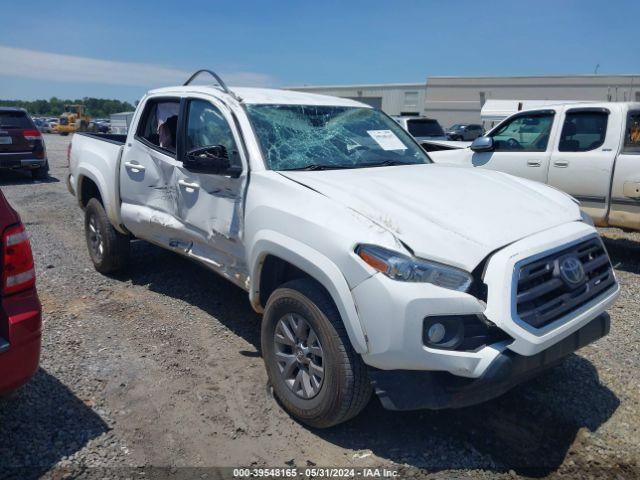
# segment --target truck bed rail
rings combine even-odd
[[[125,144],[127,136],[126,134],[97,133],[87,132],[77,132],[76,135],[81,135],[90,137],[116,144],[121,146]]]

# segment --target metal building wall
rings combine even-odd
[[[307,87],[291,87],[288,89],[354,99],[381,109],[389,115],[398,115],[402,112],[410,111],[424,114],[426,88],[426,84],[398,84],[376,85],[333,86]],[[406,104],[408,98],[415,99],[415,105]],[[410,92],[409,98],[407,92]]]
[[[289,89],[356,99],[380,108],[390,115],[397,115],[403,112],[414,111],[438,120],[444,128],[456,123],[481,123],[480,114],[482,104],[489,99],[520,100],[551,100],[640,101],[640,75],[579,75],[575,76],[474,77],[429,77],[425,84],[392,84],[368,85],[293,87]],[[406,92],[418,92],[417,97],[418,108],[409,109],[406,104]]]
[[[425,109],[426,115],[438,119],[443,126],[448,126],[454,123],[479,123],[481,106],[485,100],[494,99],[525,100],[558,100],[633,101],[640,100],[640,75],[616,75],[612,76],[600,75],[585,75],[580,76],[480,77],[430,77],[427,81],[426,104]]]

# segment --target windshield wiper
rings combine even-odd
[[[373,167],[377,167],[401,165],[413,165],[416,163],[411,163],[394,160],[384,160],[386,161],[365,163],[350,165],[330,165],[310,164],[303,167],[287,169],[282,170],[284,171],[314,171],[338,169],[355,169]]]
[[[358,166],[348,165],[326,165],[314,164],[310,164],[303,167],[287,169],[283,171],[317,171],[321,170],[342,169],[349,169],[358,168]]]
[[[386,166],[407,165],[413,165],[416,163],[401,162],[403,161],[393,160],[384,160],[386,161],[359,164],[361,165],[358,166],[363,168],[370,167],[379,167]]]

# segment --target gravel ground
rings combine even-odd
[[[65,187],[67,137],[45,135],[52,168],[50,181],[35,183],[20,173],[3,173],[0,182],[3,192],[21,215],[30,233],[37,265],[39,294],[44,308],[44,335],[41,367],[34,379],[11,398],[0,400],[0,466],[16,478],[61,478],[70,473],[89,477],[128,476],[144,467],[168,467],[147,476],[186,474],[193,477],[207,470],[186,470],[179,467],[237,466],[317,466],[390,467],[405,476],[444,478],[544,476],[555,478],[638,478],[640,474],[640,378],[638,312],[640,308],[640,236],[611,229],[603,230],[623,291],[612,312],[612,332],[607,337],[571,356],[563,365],[491,402],[475,407],[452,411],[395,413],[383,410],[375,397],[358,418],[328,430],[312,430],[291,420],[270,396],[259,350],[259,316],[252,312],[245,293],[219,277],[182,258],[142,242],[134,243],[128,272],[110,278],[93,271],[84,242],[82,213]]]

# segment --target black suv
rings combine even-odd
[[[49,168],[44,141],[40,132],[35,124],[25,110],[17,108],[0,107],[0,169],[29,169],[34,179],[47,179]]]

